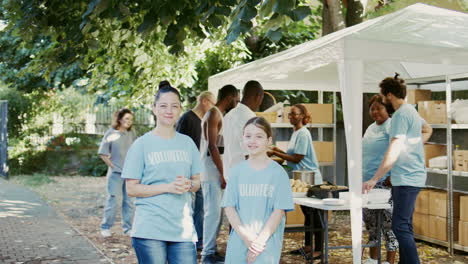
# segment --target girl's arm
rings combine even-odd
[[[228,219],[228,220],[232,227],[239,235],[244,242],[247,248],[249,248],[254,240],[256,236],[257,235],[248,232],[243,226],[235,208],[233,207],[226,207],[225,209],[225,213]]]
[[[177,176],[175,181],[171,183],[167,184],[149,185],[141,184],[139,179],[126,179],[126,188],[128,196],[133,197],[149,197],[165,193],[169,193],[180,194],[187,192],[191,186],[191,182],[183,176]]]
[[[261,232],[259,234],[251,244],[250,248],[249,246],[249,251],[252,251],[255,255],[259,255],[265,249],[266,243],[271,236],[276,230],[282,219],[285,214],[284,210],[280,209],[275,209],[267,221]]]

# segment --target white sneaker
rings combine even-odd
[[[374,259],[368,258],[367,260],[362,263],[365,264],[377,264],[378,262],[378,261]]]
[[[104,237],[111,237],[112,235],[111,231],[108,229],[102,229],[101,231],[101,235]]]

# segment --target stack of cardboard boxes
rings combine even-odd
[[[468,171],[468,150],[455,150],[453,156],[453,162],[454,170],[457,171]]]
[[[416,234],[442,241],[447,241],[447,224],[448,220],[447,213],[447,192],[443,191],[425,189],[420,192],[417,198],[415,210],[413,217],[414,232]],[[454,240],[458,240],[459,235],[460,207],[460,200],[461,194],[455,193],[453,198]]]

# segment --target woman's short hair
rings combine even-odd
[[[133,115],[132,111],[126,108],[121,108],[123,109],[120,109],[115,112],[114,113],[111,126],[115,129],[117,130],[119,129],[121,124],[120,123],[121,119],[127,114],[131,114],[133,117]],[[130,130],[131,128],[131,127],[127,129]]]
[[[245,125],[243,129],[245,130],[245,129],[248,125],[252,124],[257,127],[263,130],[266,134],[268,138],[272,137],[272,131],[270,123],[264,118],[262,117],[254,117],[250,119],[249,119]]]
[[[304,116],[304,118],[302,120],[302,124],[305,125],[310,122],[311,118],[311,115],[307,109],[303,104],[296,104],[291,107],[291,108],[294,107],[298,108]]]

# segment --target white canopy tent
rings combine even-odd
[[[209,78],[209,90],[215,92],[225,84],[232,84],[241,89],[248,80],[258,80],[266,90],[293,90],[338,91],[342,93],[348,156],[348,173],[351,195],[351,216],[353,239],[353,263],[361,263],[362,215],[361,191],[362,181],[362,152],[361,148],[362,122],[362,92],[378,92],[378,84],[383,78],[394,75],[394,71],[400,73],[402,78],[415,78],[464,72],[468,72],[468,14],[434,7],[422,4],[416,4],[391,14],[373,19],[328,35],[316,40],[310,41],[274,55],[220,73]]]

